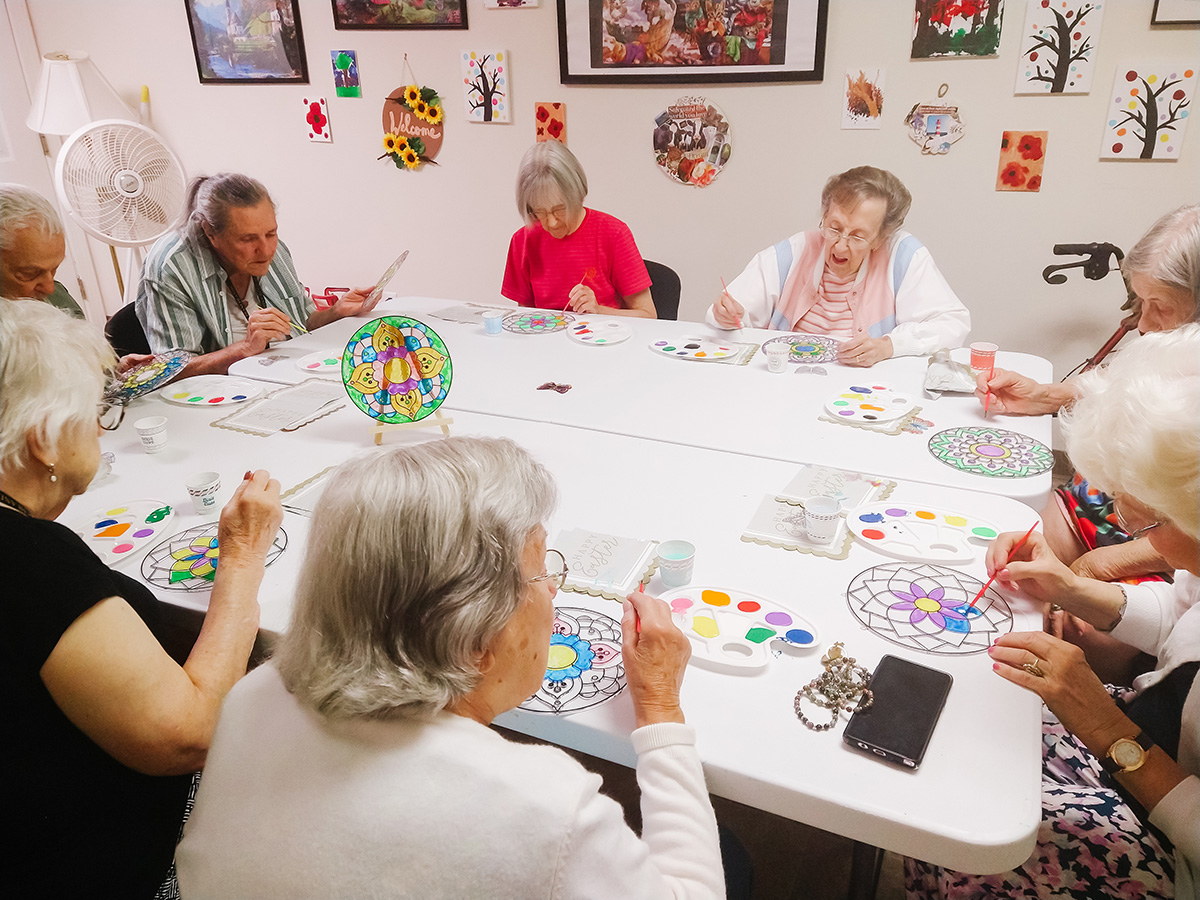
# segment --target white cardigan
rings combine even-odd
[[[891,337],[894,356],[929,355],[940,349],[961,347],[970,329],[970,315],[941,273],[927,248],[908,232],[898,231],[889,238],[888,281],[895,303],[894,319],[878,333],[871,332],[870,337]],[[805,232],[800,232],[757,254],[738,277],[728,284],[728,293],[745,308],[743,326],[790,331],[791,326],[776,310],[782,289],[792,267],[801,256],[805,245]],[[823,261],[808,276],[819,284]],[[705,317],[709,325],[719,328],[711,307]],[[866,272],[865,265],[859,271],[860,282]]]
[[[1156,669],[1137,678],[1132,686],[1141,691],[1160,681],[1180,664],[1200,660],[1200,579],[1188,573],[1180,572],[1174,585],[1150,582],[1127,587],[1128,605],[1124,617],[1111,634],[1116,638],[1158,658]],[[1191,775],[1164,797],[1151,812],[1150,821],[1170,838],[1176,849],[1176,897],[1194,897],[1200,885],[1200,718],[1200,688],[1194,683],[1185,701],[1177,763]]]
[[[512,743],[475,721],[443,711],[428,723],[406,719],[333,722],[299,703],[285,688],[276,668],[268,663],[243,679],[226,698],[195,806],[177,853],[179,884],[184,898],[521,898],[724,898],[724,881],[715,823],[690,725],[651,725],[632,732],[644,822],[641,840],[626,826],[620,805],[598,792],[602,781],[557,748]]]

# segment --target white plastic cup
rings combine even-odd
[[[658,558],[659,574],[665,586],[672,587],[681,587],[686,585],[692,580],[696,549],[694,544],[683,540],[674,540],[661,543],[658,549]]]
[[[828,544],[834,539],[838,531],[841,519],[839,501],[825,497],[813,497],[804,501],[804,516],[805,530],[810,541],[819,544]]]
[[[502,333],[502,328],[504,316],[504,312],[485,312],[483,315],[483,321],[485,329],[485,333],[489,335],[497,335]]]
[[[145,452],[149,454],[157,453],[166,447],[168,439],[167,434],[167,418],[163,416],[150,416],[135,421],[134,426],[140,438]]]
[[[778,343],[766,347],[764,351],[767,359],[767,367],[769,372],[779,374],[786,372],[791,349],[789,345],[785,343]]]
[[[199,514],[205,514],[215,511],[218,505],[218,495],[221,487],[219,473],[210,471],[198,473],[186,479],[185,484],[191,498],[195,512]]]
[[[970,366],[976,373],[993,370],[995,355],[999,348],[997,344],[989,342],[975,342],[970,345]]]

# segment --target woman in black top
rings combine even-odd
[[[157,640],[156,600],[144,585],[106,567],[73,531],[55,522],[73,496],[85,492],[100,463],[98,406],[112,354],[101,334],[42,302],[0,300],[0,545],[5,549],[0,592],[0,675],[9,709],[0,754],[0,804],[7,859],[2,880],[10,896],[152,897],[169,870],[192,774],[202,766],[223,697],[244,671],[260,618],[257,597],[266,554],[282,518],[278,485],[264,470],[247,475],[220,516],[220,567],[203,627],[185,663],[178,665]]]

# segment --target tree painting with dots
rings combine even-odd
[[[1104,135],[1100,159],[1178,159],[1196,85],[1196,64],[1180,65],[1153,63],[1142,65],[1121,65],[1117,67],[1112,100],[1107,109]]]
[[[464,94],[469,121],[491,123],[511,121],[509,96],[508,53],[504,51],[462,51],[462,70]]]
[[[1099,36],[1105,2],[1078,3],[1061,0],[1028,0],[1015,90],[1015,94],[1087,94],[1090,90],[1097,41]]]

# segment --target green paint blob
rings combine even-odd
[[[667,346],[663,348],[663,352],[670,352],[675,350],[676,348],[673,346]]]
[[[752,642],[760,644],[775,636],[776,632],[772,629],[761,627],[753,627],[745,635],[746,639]]]
[[[850,404],[844,400],[836,400],[833,405],[840,406],[847,406]]]
[[[981,526],[972,529],[972,534],[984,538],[994,538],[998,535],[993,529]]]
[[[187,403],[194,403],[202,401],[204,398],[201,396],[195,396],[188,398]]]

